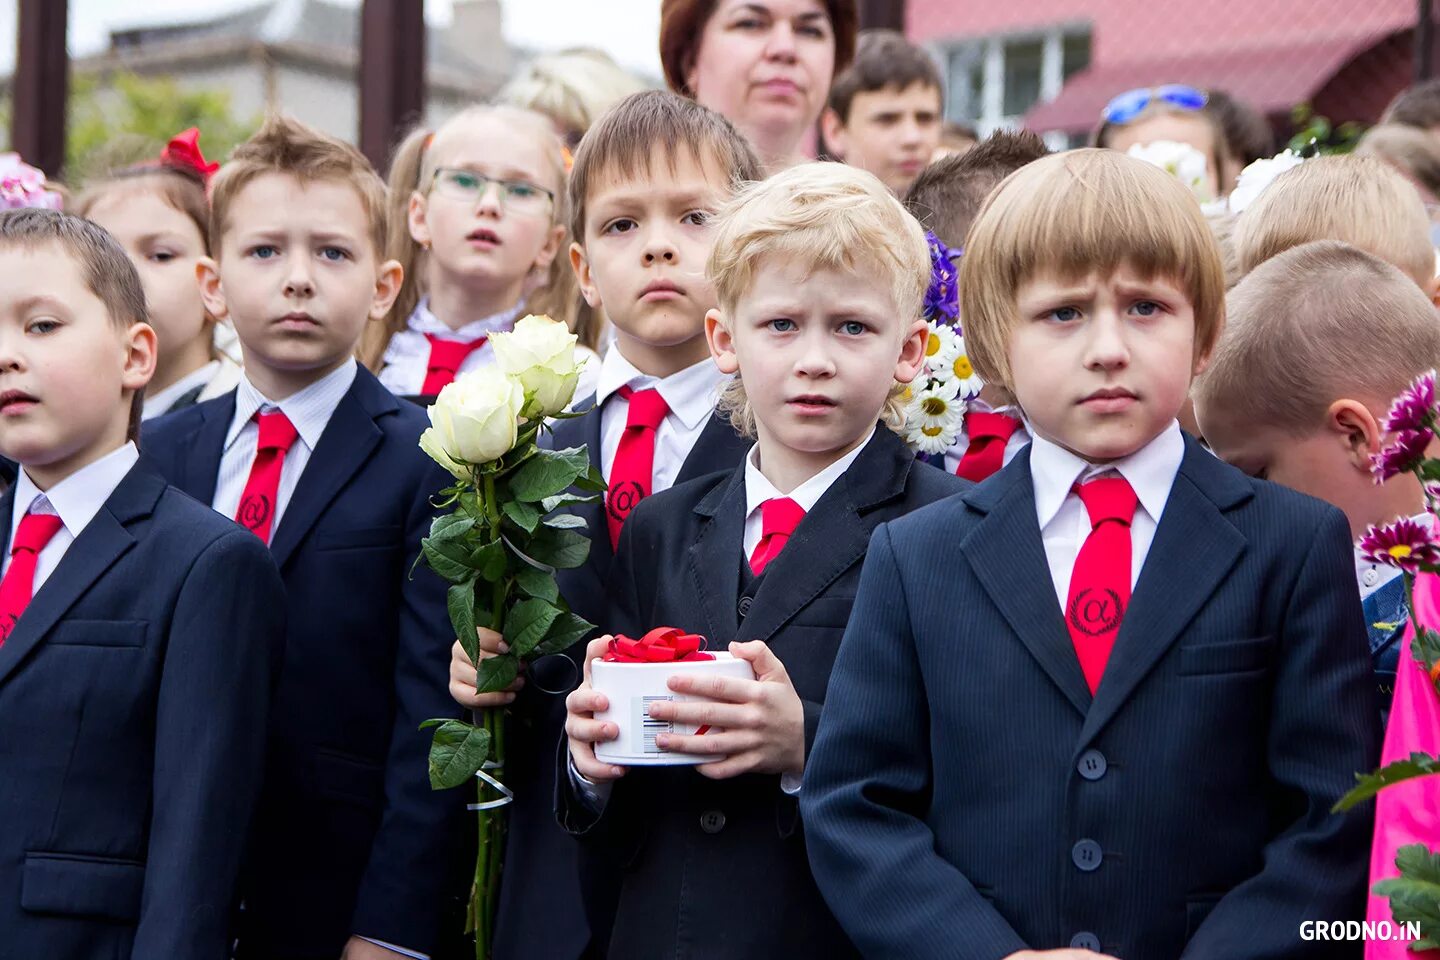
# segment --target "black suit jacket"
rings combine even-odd
[[[511,807],[506,859],[494,946],[496,960],[575,960],[582,955],[590,936],[581,903],[575,840],[555,825],[554,813],[556,749],[563,742],[564,695],[576,685],[587,637],[565,654],[540,659],[533,667],[531,682],[512,705],[506,779],[517,794]],[[567,508],[586,521],[592,548],[584,566],[556,573],[561,594],[576,614],[603,626],[610,618],[605,582],[613,559],[603,501]],[[736,467],[751,444],[721,415],[711,416],[677,476],[677,483]],[[543,445],[560,450],[586,444],[592,466],[601,469],[601,416],[592,396],[576,404],[574,410],[587,416],[555,422],[553,434],[542,439]]]
[[[288,644],[272,720],[269,764],[243,890],[246,901],[240,936],[241,957],[336,957],[352,933],[433,954],[444,948],[443,932],[459,940],[461,902],[467,894],[464,790],[432,792],[426,771],[430,732],[418,729],[423,719],[461,715],[448,693],[448,664],[453,635],[445,604],[446,584],[423,564],[411,570],[435,511],[428,498],[453,481],[417,448],[426,413],[392,395],[363,367],[321,436],[270,544],[288,591]],[[223,445],[236,406],[235,392],[145,424],[146,451],[178,486],[207,504],[213,500]]]
[[[559,815],[569,830],[587,836],[583,855],[587,899],[598,930],[610,926],[610,958],[834,958],[855,954],[811,880],[796,798],[782,792],[778,775],[751,775],[713,782],[684,767],[632,770],[616,784],[599,822],[565,778]],[[877,524],[968,488],[968,483],[924,464],[889,430],[881,426],[854,462],[805,516],[778,557],[769,564],[743,619],[739,607],[746,502],[744,468],[675,487],[642,502],[626,521],[610,583],[621,607],[606,628],[636,636],[660,624],[702,633],[717,650],[732,640],[764,640],[784,664],[804,707],[807,755],[827,692],[831,666],[848,620],[870,534]]]
[[[872,543],[802,793],[815,877],[845,928],[868,958],[997,960],[1016,950],[1085,947],[1130,960],[1360,957],[1360,942],[1302,942],[1298,932],[1304,919],[1363,919],[1371,814],[1331,815],[1330,807],[1377,758],[1379,737],[1348,527],[1334,507],[1239,473],[1186,439],[1186,451],[1097,694],[1091,699],[1056,599],[1037,523],[1028,450],[973,491],[879,528]]]
[[[227,954],[237,877],[263,765],[273,666],[280,657],[284,631],[283,584],[258,538],[172,487],[143,459],[131,469],[43,583],[0,651],[0,957],[54,960],[123,960],[130,957],[218,960]],[[8,546],[14,491],[0,498],[0,549]]]

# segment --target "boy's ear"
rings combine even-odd
[[[848,138],[845,126],[836,112],[828,107],[822,112],[821,123],[823,140],[832,155],[837,159],[844,160],[848,150]]]
[[[722,311],[712,308],[705,315],[705,333],[712,357],[722,373],[735,375],[739,370],[738,358],[735,351],[733,335],[725,323]]]
[[[407,223],[412,239],[423,248],[429,249],[432,241],[427,219],[428,209],[425,197],[417,191],[411,194],[407,209]]]
[[[546,238],[546,242],[542,247],[531,268],[542,273],[548,269],[560,250],[568,229],[562,225],[555,225],[550,231]]]
[[[404,277],[404,270],[400,263],[394,260],[387,260],[379,266],[369,315],[370,319],[378,321],[384,318],[389,312],[399,294]]]
[[[572,242],[568,250],[571,265],[581,292],[587,304],[593,309],[599,309],[603,306],[598,288],[594,285],[591,269],[584,247],[577,242]]]
[[[208,314],[217,321],[225,321],[228,317],[228,308],[226,304],[216,261],[209,257],[202,257],[197,262],[195,269],[204,307]]]
[[[1440,273],[1433,277],[1427,287],[1427,292],[1434,306],[1440,307]]]
[[[124,336],[125,364],[122,376],[122,385],[126,390],[143,392],[154,375],[158,353],[157,345],[158,341],[155,329],[145,322],[136,322],[129,327]]]
[[[1380,450],[1384,440],[1384,431],[1364,403],[1352,399],[1342,398],[1332,402],[1326,412],[1324,424],[1329,434],[1344,445],[1347,457],[1355,468],[1368,474],[1370,470],[1370,456]]]
[[[894,380],[906,384],[912,383],[924,367],[926,356],[926,347],[929,335],[929,325],[922,319],[917,318],[905,332],[895,369]]]

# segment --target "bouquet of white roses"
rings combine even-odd
[[[570,611],[558,592],[554,571],[583,565],[590,546],[581,518],[556,510],[592,498],[571,488],[599,493],[605,485],[584,447],[550,451],[537,445],[547,417],[565,417],[580,373],[574,354],[575,337],[564,325],[544,317],[528,316],[492,340],[497,362],[447,384],[429,410],[431,425],[420,438],[420,447],[458,481],[440,492],[439,506],[452,509],[436,519],[422,545],[424,562],[449,583],[447,606],[457,637],[476,666],[479,692],[501,691],[515,679],[523,662],[567,649],[594,627]],[[469,920],[476,937],[476,958],[488,957],[504,842],[504,809],[512,794],[502,783],[505,709],[493,708],[478,712],[475,724],[451,719],[426,721],[435,730],[428,762],[432,788],[445,790],[478,778],[479,846]],[[480,659],[476,626],[500,632],[510,647],[507,654]]]

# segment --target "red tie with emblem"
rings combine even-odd
[[[794,501],[788,498],[776,498],[763,501],[761,505],[762,517],[762,535],[750,557],[749,564],[754,575],[760,576],[769,564],[780,554],[798,525],[805,515],[805,511]]]
[[[21,519],[10,547],[10,564],[0,583],[0,646],[4,643],[32,598],[34,580],[39,553],[64,525],[58,515],[27,512]]]
[[[656,389],[634,390],[627,385],[616,391],[620,397],[629,400],[626,426],[618,444],[606,496],[607,519],[612,548],[617,544],[624,521],[640,500],[652,493],[656,432],[669,411],[668,405]]]
[[[1078,552],[1072,574],[1066,610],[1066,620],[1082,670],[1092,695],[1098,688],[1130,599],[1132,559],[1131,525],[1138,498],[1124,477],[1106,477],[1081,484],[1073,488],[1086,508],[1092,528]]]
[[[235,520],[256,534],[266,543],[270,542],[274,515],[278,504],[278,492],[285,455],[298,437],[296,429],[284,414],[278,410],[271,413],[257,412],[255,416],[259,431],[256,454],[235,515]]]
[[[1001,468],[1004,462],[1004,453],[1010,437],[1020,425],[1021,421],[1017,418],[1002,414],[976,411],[965,414],[965,428],[970,442],[955,471],[957,476],[975,482],[983,481]]]
[[[420,396],[436,396],[443,387],[454,381],[461,366],[470,354],[482,347],[487,342],[487,338],[483,336],[473,341],[466,342],[440,338],[431,334],[425,334],[430,346],[426,377],[420,391]]]

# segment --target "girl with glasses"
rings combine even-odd
[[[1227,196],[1234,183],[1221,181],[1222,157],[1225,147],[1223,132],[1213,113],[1207,109],[1208,97],[1205,91],[1181,84],[1168,84],[1150,88],[1140,88],[1119,94],[1106,105],[1092,139],[1093,145],[1126,152],[1133,146],[1168,141],[1191,145],[1206,157],[1206,184],[1210,198]]]

